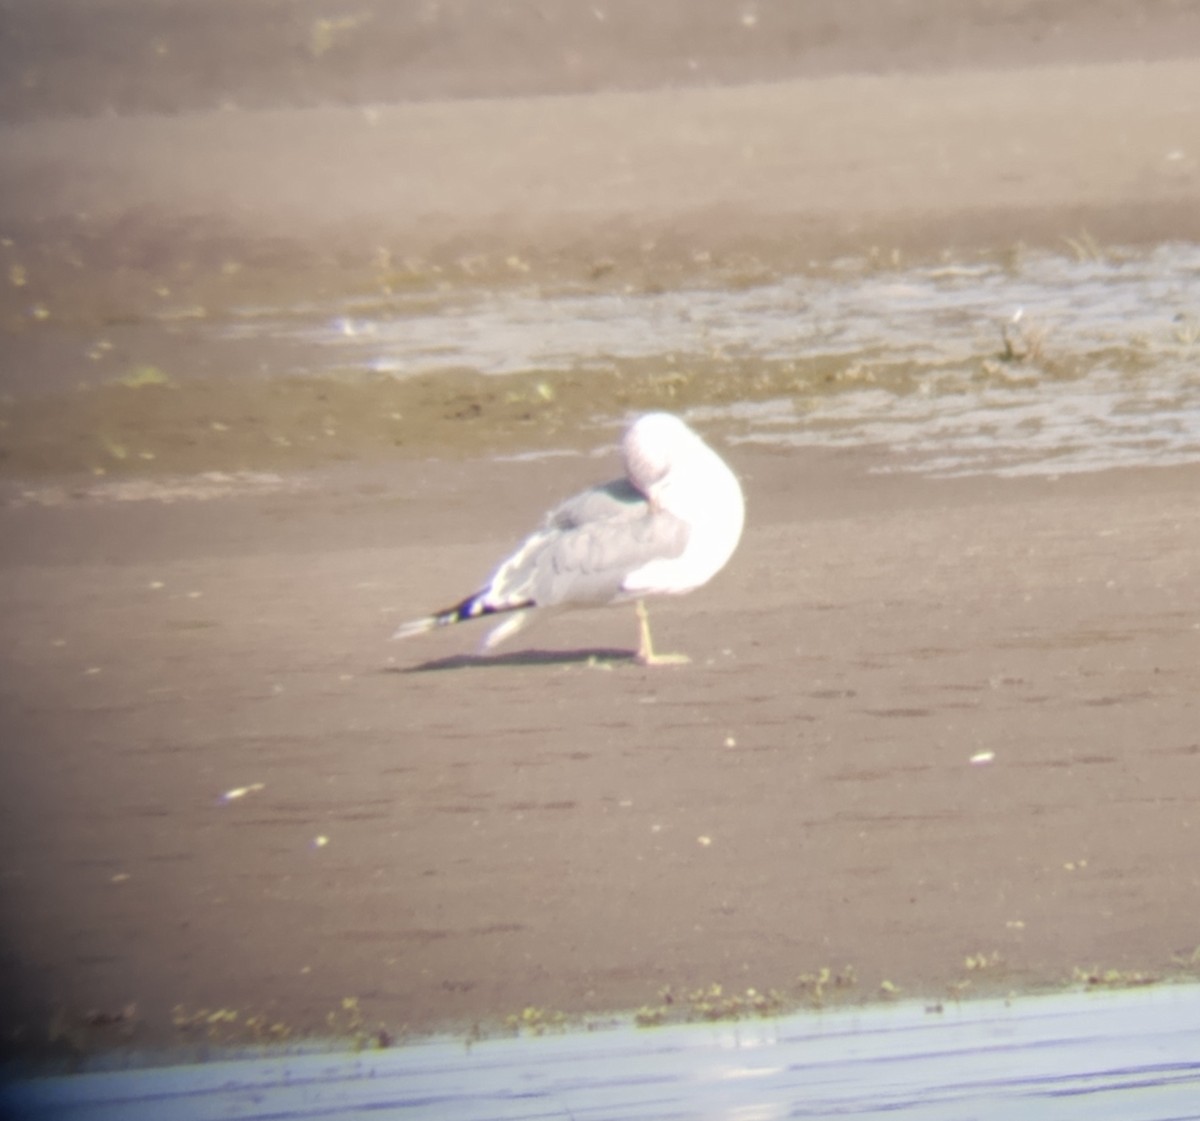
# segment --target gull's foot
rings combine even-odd
[[[671,653],[667,654],[657,653],[652,650],[648,651],[639,650],[635,656],[636,664],[647,666],[684,665],[692,662],[688,655],[680,653]]]
[[[638,600],[636,604],[636,611],[639,624],[639,647],[634,659],[637,663],[644,666],[681,665],[690,663],[690,658],[684,654],[658,654],[654,652],[649,626],[648,613],[642,601]]]

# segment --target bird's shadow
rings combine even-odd
[[[428,661],[412,666],[388,666],[381,669],[383,673],[414,673],[499,667],[578,665],[608,665],[636,662],[636,654],[628,649],[594,648],[571,650],[550,650],[532,649],[496,655],[460,654]]]

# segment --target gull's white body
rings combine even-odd
[[[622,445],[626,477],[588,490],[549,512],[542,527],[496,570],[488,585],[453,608],[401,626],[394,637],[406,637],[483,615],[512,613],[486,637],[484,649],[490,649],[524,626],[532,610],[613,604],[652,595],[685,594],[705,584],[727,563],[740,541],[744,520],[744,499],[738,480],[728,466],[683,422],[670,414],[655,413],[642,416],[627,429]],[[656,661],[643,611],[641,661]]]

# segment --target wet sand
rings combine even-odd
[[[478,424],[418,440],[441,399],[408,418],[412,439],[221,461],[155,444],[160,457],[90,471],[78,427],[44,425],[34,453],[1,459],[0,560],[3,896],[0,996],[6,1044],[77,1049],[117,1042],[268,1038],[285,1032],[470,1030],[531,1008],[573,1014],[688,1006],[688,991],[778,992],[780,1003],[807,1003],[822,967],[841,974],[849,999],[874,999],[888,986],[932,998],[1069,982],[1080,972],[1116,983],[1196,971],[1197,581],[1197,468],[1143,469],[1055,480],[934,480],[876,473],[887,453],[728,450],[750,497],[744,548],[709,589],[654,612],[659,640],[694,657],[688,669],[646,670],[630,664],[632,612],[582,614],[552,622],[490,665],[469,662],[469,630],[398,647],[384,641],[395,623],[467,592],[547,505],[614,463],[585,458],[495,464],[469,454]],[[157,312],[348,290],[571,281],[613,285],[742,280],[846,253],[963,255],[1088,235],[1102,243],[1198,237],[1197,67],[1109,34],[1089,8],[1036,66],[971,71],[915,59],[900,71],[868,73],[874,54],[831,74],[762,71],[781,83],[648,90],[642,81],[540,98],[225,111],[181,101],[182,115],[68,119],[27,114],[4,127],[5,389],[21,406],[178,348],[183,378],[187,337],[164,331]],[[119,324],[132,327],[120,366],[86,358],[86,349]],[[542,433],[536,421],[504,448],[587,444],[584,434]],[[204,479],[174,473],[245,467],[261,473]],[[126,412],[152,438],[161,415]]]

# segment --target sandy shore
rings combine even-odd
[[[38,1032],[51,1016],[74,1044],[114,1033],[80,1026],[90,1010],[116,1016],[132,1003],[134,1038],[179,1041],[171,1022],[208,1008],[238,1011],[227,1038],[254,1038],[250,1017],[316,1031],[353,996],[366,1022],[396,1032],[488,1023],[531,1006],[574,1014],[662,1004],[661,989],[777,990],[788,1001],[806,1000],[806,975],[852,967],[854,999],[875,997],[884,982],[930,997],[1068,982],[1076,969],[1164,975],[1179,971],[1194,950],[1197,648],[1195,469],[1128,472],[1055,481],[933,481],[866,476],[863,456],[734,454],[750,495],[751,524],[736,563],[707,590],[655,612],[660,642],[693,655],[692,667],[651,671],[631,665],[632,611],[585,613],[550,623],[493,665],[462,663],[477,637],[465,628],[397,647],[384,641],[395,622],[469,589],[553,495],[594,475],[597,464],[406,464],[374,476],[353,468],[272,493],[204,502],[81,502],[5,509],[1,608],[13,637],[3,653],[6,1030]]]
[[[686,85],[646,57],[622,75],[558,65],[537,90],[511,85],[511,67],[468,90],[469,61],[442,62],[433,95],[384,106],[329,93],[317,105],[244,93],[231,110],[158,79],[122,87],[119,66],[81,71],[77,100],[51,105],[45,76],[12,93],[0,135],[4,358],[0,358],[0,610],[9,640],[0,652],[1,1031],[6,1045],[74,1050],[121,1041],[255,1040],[289,1032],[469,1030],[530,1008],[573,1014],[680,1006],[700,987],[805,1004],[826,967],[854,1000],[896,989],[933,998],[1092,979],[1123,983],[1195,970],[1198,676],[1196,468],[1144,469],[1055,480],[933,480],[881,473],[887,454],[729,451],[749,493],[749,530],[733,565],[707,590],[655,613],[657,637],[694,657],[689,669],[648,671],[630,664],[632,613],[583,614],[551,623],[491,665],[469,662],[470,632],[397,647],[384,641],[396,622],[466,593],[549,504],[614,466],[588,457],[498,464],[409,438],[218,464],[191,450],[189,423],[213,429],[203,355],[189,368],[186,316],[215,321],[232,304],[413,288],[440,298],[464,285],[748,283],[850,252],[892,260],[1014,251],[1016,246],[1200,239],[1200,78],[1185,16],[1154,7],[1136,35],[1114,14],[1060,4],[945,23],[936,60],[909,24],[889,70],[885,41],[833,35],[823,54],[729,53],[711,36],[711,83]],[[159,457],[93,474],[80,417],[112,421],[76,384],[174,358],[196,381],[187,422],[127,408],[119,423],[145,433]],[[120,329],[122,367],[86,356]],[[64,116],[110,96],[118,115]],[[324,422],[306,401],[293,423]]]

